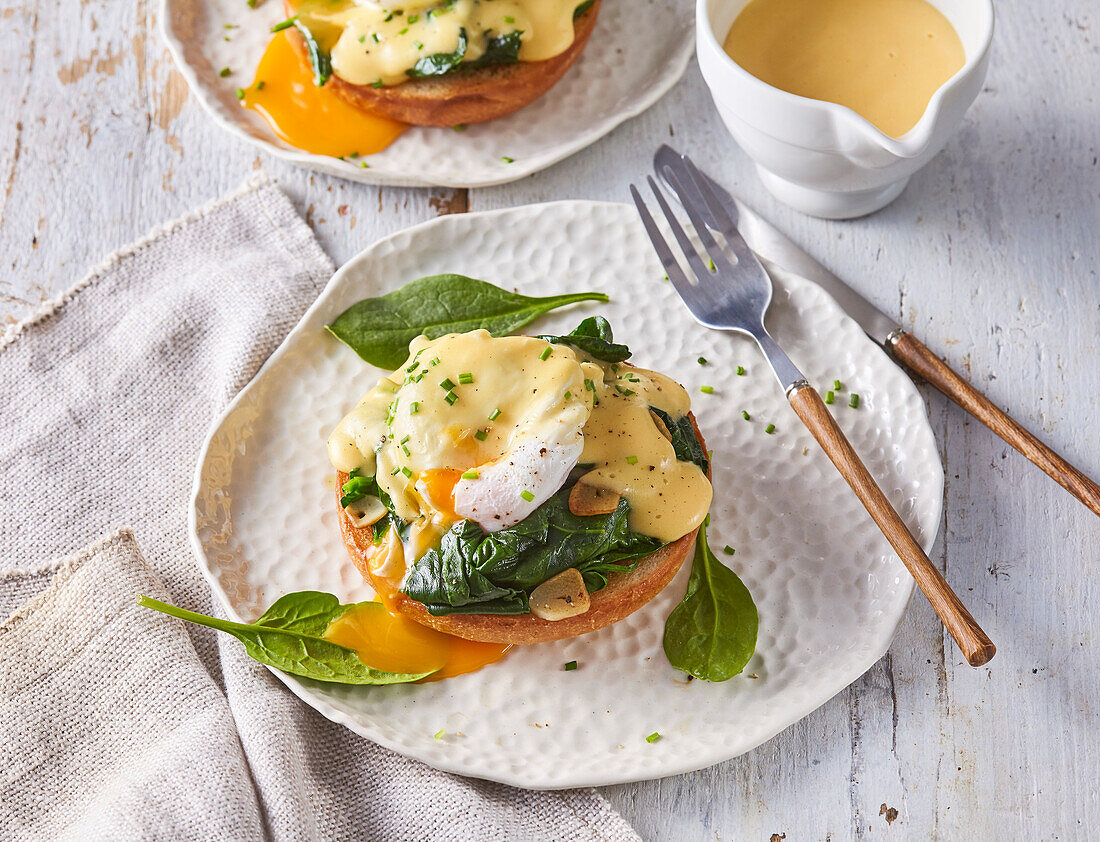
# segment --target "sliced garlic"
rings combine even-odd
[[[590,599],[581,574],[576,568],[570,568],[544,582],[533,590],[529,599],[531,613],[540,618],[551,621],[561,620],[587,612],[590,606]]]
[[[387,512],[386,506],[376,497],[368,495],[356,501],[349,503],[345,510],[352,524],[357,527],[371,526],[383,517]]]
[[[604,514],[608,514],[615,511],[618,506],[620,497],[618,493],[614,491],[587,484],[582,478],[574,486],[570,493],[568,502],[571,513],[578,516],[588,516]]]

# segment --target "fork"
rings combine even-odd
[[[662,174],[677,194],[711,266],[707,266],[652,177],[646,179],[694,278],[694,283],[684,272],[634,184],[629,189],[648,235],[672,284],[697,322],[711,329],[733,331],[749,336],[757,343],[778,379],[792,408],[831,460],[908,569],[971,666],[982,666],[996,654],[994,645],[915,540],[834,419],[821,397],[764,327],[764,318],[772,297],[772,282],[765,269],[740,235],[732,218],[688,157],[670,163]],[[704,209],[697,203],[700,198],[735,260],[730,260],[704,221]]]

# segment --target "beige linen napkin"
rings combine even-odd
[[[362,739],[311,711],[231,641],[136,607],[133,594],[145,591],[208,614],[215,606],[188,548],[185,510],[198,449],[213,418],[273,351],[329,277],[333,267],[283,194],[260,176],[235,193],[166,227],[112,257],[62,297],[0,336],[0,616],[15,612],[0,628],[0,839],[206,839],[229,840],[454,839],[637,840],[637,836],[594,790],[535,793],[438,772]]]

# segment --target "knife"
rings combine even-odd
[[[854,319],[871,339],[882,346],[891,357],[922,378],[977,419],[1051,477],[1100,517],[1100,486],[1044,444],[1038,438],[1000,409],[932,352],[914,336],[877,308],[744,203],[733,196],[708,176],[702,174],[714,194],[727,209],[742,237],[767,268],[776,266],[814,282],[828,292],[846,313]],[[684,157],[667,145],[662,145],[655,155],[654,166],[658,176],[668,186],[666,171]],[[704,216],[707,225],[719,229],[707,212]]]

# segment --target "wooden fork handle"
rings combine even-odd
[[[843,433],[816,390],[804,382],[792,387],[788,394],[790,404],[852,489],[906,566],[964,655],[969,664],[976,667],[987,663],[995,654],[996,648],[910,533]]]
[[[982,423],[1041,469],[1095,513],[1100,516],[1100,486],[1044,444],[1030,432],[993,404],[980,392],[937,357],[922,343],[909,333],[900,331],[891,335],[886,344],[887,349],[896,359],[928,382]]]

